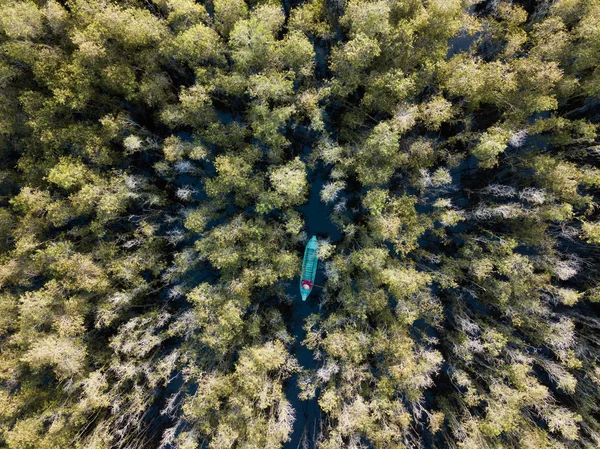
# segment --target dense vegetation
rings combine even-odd
[[[455,0],[312,0],[297,2],[270,0],[124,0],[0,0],[0,446],[12,449],[103,448],[253,449],[280,448],[290,439],[296,411],[286,390],[296,375],[303,400],[316,397],[321,411],[320,430],[311,445],[320,448],[600,448],[600,248],[598,124],[600,120],[600,0],[497,1]],[[310,173],[317,171],[328,179],[319,192],[343,238],[321,241],[321,262],[326,278],[318,312],[306,319],[304,345],[313,351],[318,369],[304,368],[289,350],[299,336],[290,333],[289,312],[299,298],[288,295],[290,283],[296,289],[306,231],[301,207],[308,199]]]

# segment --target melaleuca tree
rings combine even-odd
[[[333,201],[348,184],[342,181],[357,175],[362,186],[391,183],[398,190],[390,192],[379,188],[361,191],[362,203],[368,211],[368,227],[356,226],[341,202],[333,217],[343,227],[354,254],[365,242],[364,232],[381,243],[410,234],[411,223],[426,223],[404,254],[432,277],[430,281],[445,303],[443,327],[456,333],[428,338],[451,366],[441,374],[456,386],[456,392],[447,396],[438,389],[435,404],[419,403],[415,417],[437,435],[432,442],[469,447],[494,447],[505,444],[515,447],[550,447],[563,444],[597,445],[597,423],[591,414],[582,415],[598,392],[581,374],[582,363],[592,363],[584,371],[595,370],[587,336],[596,318],[585,321],[576,309],[595,294],[584,291],[597,282],[579,274],[584,263],[594,264],[595,256],[585,257],[584,241],[596,242],[595,224],[585,216],[593,212],[596,171],[590,158],[598,127],[584,118],[586,108],[593,107],[579,85],[592,71],[573,72],[571,51],[578,41],[574,30],[585,13],[593,15],[590,5],[578,10],[579,2],[558,2],[531,15],[525,8],[504,1],[493,5],[478,20],[462,17],[463,33],[482,31],[467,51],[452,54],[448,60],[440,53],[436,70],[429,72],[426,63],[413,73],[410,64],[399,65],[402,96],[380,95],[382,108],[374,110],[370,84],[361,89],[359,80],[380,70],[378,64],[390,47],[381,45],[387,32],[386,17],[415,16],[416,7],[409,12],[373,2],[347,5],[342,23],[349,35],[332,53],[330,68],[334,71],[331,94],[346,98],[340,113],[339,145],[325,140],[318,150],[323,161],[333,165],[332,180],[321,192],[323,201]],[[344,402],[339,393],[329,390],[322,392],[323,407],[333,417],[323,447],[355,445],[373,436],[351,434],[340,408]],[[409,198],[402,189],[415,189],[414,203],[434,206],[427,220],[422,209],[396,217],[390,212],[401,198]],[[358,337],[350,329],[341,344],[347,354],[367,356],[369,349],[360,347],[359,341],[369,342],[368,332]],[[337,345],[321,345],[334,330],[315,328],[308,341],[325,354],[341,354]],[[373,146],[373,153],[362,150],[378,130],[398,126],[401,132]],[[329,287],[338,288],[340,277],[339,263],[328,265]],[[349,64],[360,44],[371,49],[368,57],[356,58],[362,66]],[[342,323],[339,313],[354,302],[332,305],[332,323]],[[339,369],[337,364],[323,361],[322,376],[328,379]],[[306,392],[323,384],[318,375],[306,377]],[[466,199],[456,192],[455,179],[470,194]],[[369,427],[367,421],[357,419],[359,432]],[[428,40],[422,28],[413,42]],[[409,54],[421,63],[425,60],[418,50]],[[417,99],[411,96],[427,85],[428,91]],[[423,140],[419,133],[439,132]],[[468,253],[473,244],[484,252]],[[365,420],[372,407],[361,408]],[[456,170],[460,160],[475,155]],[[586,36],[594,35],[586,21]],[[455,168],[453,174],[440,164]],[[373,22],[367,31],[359,27]],[[357,281],[358,290],[368,288]],[[491,109],[491,120],[483,115]],[[392,61],[406,61],[406,55]],[[578,220],[585,222],[579,232]],[[379,161],[372,156],[382,152]]]
[[[165,267],[163,238],[157,235],[159,213],[157,208],[166,206],[165,195],[151,183],[153,175],[143,164],[136,170],[129,166],[139,152],[157,150],[156,138],[129,118],[136,107],[143,108],[176,98],[158,61],[162,58],[155,48],[168,37],[167,25],[145,9],[134,5],[124,7],[98,2],[73,2],[67,9],[56,2],[12,2],[2,6],[2,67],[12,67],[2,79],[9,81],[7,101],[14,108],[12,120],[3,128],[3,139],[14,143],[3,154],[16,170],[12,198],[3,198],[3,210],[9,210],[16,221],[3,221],[9,243],[2,255],[2,288],[9,294],[4,301],[14,315],[14,325],[2,333],[9,355],[2,360],[3,391],[14,390],[2,399],[11,410],[2,416],[2,441],[10,447],[66,447],[76,441],[80,447],[144,444],[144,439],[136,440],[144,428],[143,414],[149,409],[163,379],[167,379],[174,366],[158,362],[151,369],[152,351],[161,345],[165,338],[153,334],[165,324],[165,313],[133,320],[123,328],[127,315],[142,304],[158,307],[147,299],[160,281],[160,273]],[[123,102],[136,104],[128,112]],[[118,343],[120,336],[127,345]]]
[[[310,41],[299,31],[282,34],[284,15],[281,7],[273,4],[249,6],[224,2],[215,4],[215,29],[222,37],[223,48],[217,47],[219,39],[210,36],[211,25],[198,15],[203,25],[194,25],[194,32],[202,31],[209,53],[180,60],[195,71],[195,84],[179,92],[179,103],[165,106],[160,117],[171,127],[173,134],[163,145],[165,159],[155,163],[154,168],[177,184],[178,173],[205,173],[197,193],[209,197],[201,204],[195,205],[193,197],[186,199],[189,204],[182,213],[191,244],[178,252],[167,274],[174,295],[185,294],[191,309],[173,316],[172,335],[185,340],[186,356],[179,362],[186,367],[184,394],[173,399],[181,416],[163,436],[162,444],[176,444],[182,447],[194,440],[207,441],[214,447],[229,447],[236,444],[248,447],[278,447],[289,438],[294,412],[284,394],[284,380],[297,370],[294,360],[287,352],[292,339],[287,333],[281,316],[268,308],[261,298],[281,294],[281,282],[294,276],[301,263],[293,250],[304,222],[292,208],[304,203],[307,192],[306,165],[287,150],[290,144],[285,131],[289,120],[318,117],[318,105],[303,93],[310,93],[308,81],[312,74],[314,54]],[[219,277],[193,288],[186,280],[195,268],[213,271]],[[179,40],[182,51],[198,52],[196,45],[185,47],[195,39],[189,30]],[[261,400],[259,408],[239,410],[239,404]],[[177,134],[179,129],[191,129],[191,140]],[[293,104],[302,96],[303,107],[299,111]],[[207,385],[202,394],[195,393],[198,385]],[[199,373],[207,370],[213,373],[210,379]],[[285,211],[283,216],[276,219],[272,212]],[[226,222],[215,225],[224,215]],[[226,110],[231,119],[221,116]],[[218,406],[224,400],[228,405]]]
[[[573,41],[568,28],[553,11],[564,11],[566,2],[558,2],[556,6],[545,11],[533,25],[532,43],[527,44],[527,35],[515,28],[528,20],[527,13],[515,6],[501,5],[491,23],[494,42],[483,43],[502,53],[506,74],[513,88],[489,98],[479,97],[478,88],[486,83],[475,74],[497,62],[472,62],[467,54],[456,55],[449,63],[460,62],[450,76],[449,90],[465,97],[471,108],[482,108],[481,103],[496,103],[507,121],[483,131],[472,151],[482,168],[495,168],[493,182],[478,180],[472,183],[481,186],[468,211],[462,211],[463,218],[476,223],[462,251],[468,251],[465,258],[447,257],[441,272],[455,309],[450,327],[456,328],[456,334],[445,339],[456,374],[451,374],[460,388],[449,402],[441,401],[450,429],[445,435],[446,441],[460,439],[466,447],[478,447],[498,441],[520,447],[552,447],[563,443],[594,447],[598,423],[588,414],[580,414],[595,394],[579,371],[587,363],[589,322],[583,323],[574,310],[580,307],[589,281],[579,274],[585,257],[577,236],[586,237],[585,231],[580,234],[574,219],[590,213],[596,170],[585,161],[589,146],[596,138],[596,126],[571,114],[563,118],[565,103],[577,96],[579,81],[564,58]],[[471,70],[477,89],[465,84],[462,92],[459,83],[466,79],[460,70]],[[474,407],[485,407],[485,414],[473,418],[467,411]],[[556,111],[546,118],[530,118],[539,111]],[[551,35],[555,52],[540,37]],[[528,44],[532,52],[529,56],[518,50]],[[547,429],[540,431],[536,420],[547,423]],[[535,77],[543,73],[545,82],[535,81]],[[565,244],[572,241],[576,245],[567,251]],[[538,143],[544,142],[549,151],[543,151]],[[498,100],[503,98],[507,101],[503,107]],[[574,399],[563,402],[566,395]]]
[[[305,343],[320,355],[321,367],[315,372],[306,372],[301,383],[305,397],[312,397],[319,388],[319,405],[325,414],[326,432],[318,447],[343,448],[347,442],[367,441],[375,447],[396,447],[409,440],[408,431],[420,406],[424,389],[432,384],[431,376],[440,368],[441,354],[424,342],[415,342],[409,331],[412,322],[425,318],[433,324],[440,318],[441,305],[430,292],[431,276],[410,266],[398,263],[384,247],[366,246],[348,255],[337,255],[326,263],[328,278],[328,294],[335,298],[336,310],[327,319],[321,319],[315,315],[311,316],[306,325],[307,335]]]
[[[303,398],[315,398],[323,415],[316,447],[598,447],[598,317],[593,304],[599,302],[597,189],[598,3],[573,0],[533,3],[513,1],[305,1],[292,5],[274,1],[217,0],[203,4],[190,0],[112,3],[104,0],[49,1],[5,1],[0,6],[0,335],[0,444],[12,448],[137,448],[278,448],[291,438],[295,414],[289,379],[297,375]],[[318,368],[304,370],[290,353],[293,342],[286,286],[298,276],[307,218],[297,209],[307,201],[313,170],[329,174],[316,196],[332,210],[329,219],[343,232],[340,241],[321,240],[319,256],[327,278],[318,313],[306,319],[304,345],[312,351]]]

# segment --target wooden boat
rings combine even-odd
[[[318,244],[316,236],[312,236],[306,246],[303,260],[302,269],[300,280],[300,292],[304,302],[312,290],[314,282],[318,261]],[[310,281],[309,288],[305,288],[303,285],[303,281]]]

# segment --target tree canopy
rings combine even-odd
[[[293,426],[308,399],[319,404],[318,429],[303,445],[320,449],[365,448],[600,448],[600,159],[600,0],[299,0],[145,0],[0,0],[0,446],[12,449],[266,449],[277,449],[302,437]],[[291,321],[303,248],[313,230],[320,237],[319,263],[324,281],[299,332]],[[311,226],[311,207],[338,232],[339,238]],[[303,366],[294,346],[310,352],[314,365]]]

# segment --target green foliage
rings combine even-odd
[[[597,1],[559,0],[534,5],[511,1],[373,0],[279,2],[274,0],[171,0],[112,2],[101,0],[8,0],[1,2],[0,37],[0,446],[12,448],[281,448],[287,442],[324,449],[425,447],[496,448],[598,448],[600,389],[597,304],[600,300],[598,196],[598,98],[600,91],[600,7]],[[319,283],[304,304],[296,299],[302,250],[310,231],[319,237]],[[315,400],[319,418],[308,413],[306,429],[294,428],[294,418],[307,409],[304,400]],[[340,231],[327,236],[323,220]]]
[[[196,395],[183,405],[183,411],[187,419],[198,424],[200,432],[211,439],[213,447],[231,447],[238,442],[250,447],[260,447],[273,448],[288,440],[293,420],[293,412],[283,392],[282,381],[290,375],[293,369],[293,363],[280,341],[269,341],[264,344],[245,348],[241,353],[234,372],[225,376],[214,373],[206,375],[198,374],[194,376],[200,387]]]
[[[173,49],[171,53],[176,59],[187,62],[192,65],[196,65],[206,61],[213,61],[220,62],[225,60],[221,54],[222,49],[218,35],[213,29],[202,24],[196,24],[183,32],[173,40]]]
[[[282,66],[303,77],[308,77],[312,75],[315,64],[315,52],[312,44],[305,34],[299,31],[290,31],[285,37],[280,47],[280,55]]]
[[[483,134],[479,142],[473,150],[473,154],[479,159],[479,166],[483,168],[490,168],[496,166],[498,162],[498,156],[505,151],[509,137],[501,128],[491,128]]]
[[[202,330],[202,336],[200,340],[203,344],[216,351],[220,352],[224,352],[231,348],[234,340],[238,337],[242,330],[243,326],[243,322],[242,318],[248,305],[248,299],[242,296],[238,298],[228,298],[225,292],[203,283],[188,294],[188,299],[195,307],[195,316],[199,326]]]
[[[357,35],[342,46],[337,47],[332,50],[331,57],[331,69],[336,75],[332,87],[334,92],[340,96],[346,96],[353,92],[361,83],[361,80],[372,61],[380,54],[381,50],[377,40],[371,38],[363,33],[357,33]]]
[[[421,111],[421,116],[427,128],[433,130],[439,130],[442,123],[446,122],[452,118],[453,114],[451,110],[452,104],[441,96],[436,96],[422,106]]]
[[[28,1],[26,2],[13,2],[3,5],[3,13],[0,22],[1,31],[9,38],[14,39],[33,39],[40,36],[43,32],[43,14],[34,2]]]
[[[312,0],[297,6],[291,11],[290,18],[290,28],[293,30],[297,29],[314,36],[325,39],[330,38],[333,32],[333,28],[327,19],[327,9],[325,0]]]
[[[271,197],[274,202],[277,209],[285,208],[299,205],[304,202],[308,191],[308,183],[306,177],[306,170],[304,164],[298,157],[287,164],[271,170],[269,177],[270,182],[274,189],[265,193],[265,196]],[[259,203],[256,208],[266,210],[270,207]]]
[[[227,37],[229,36],[235,24],[240,20],[246,18],[248,11],[246,3],[241,0],[216,0],[213,2],[214,6],[214,16],[216,29],[220,32],[222,36]]]
[[[266,7],[262,8],[260,18],[257,13],[253,14],[248,20],[238,20],[230,34],[231,55],[237,69],[246,73],[256,73],[268,68],[273,63],[272,59],[276,46],[275,34],[277,30],[281,25],[283,20],[283,16],[282,12],[278,7]]]
[[[263,189],[263,179],[251,176],[253,175],[252,164],[246,159],[239,156],[230,155],[222,155],[215,158],[215,165],[217,172],[217,176],[206,181],[205,187],[207,194],[216,198],[231,193],[235,195],[235,202],[245,206],[251,198],[255,198]],[[254,157],[249,153],[249,161],[253,161]]]
[[[89,179],[89,172],[85,164],[79,161],[62,158],[56,166],[51,169],[48,176],[48,181],[64,189],[70,189],[74,187],[82,187],[85,182]]]
[[[261,140],[271,151],[271,157],[276,160],[280,159],[281,150],[289,145],[289,142],[280,131],[295,112],[295,106],[276,107],[271,109],[265,103],[254,103],[249,113],[249,121],[257,138]]]
[[[394,168],[402,163],[403,156],[399,151],[399,132],[394,128],[392,124],[382,122],[375,127],[365,142],[363,148],[358,152],[359,164],[357,168],[359,178],[364,185],[382,184],[387,182],[392,175]]]
[[[409,196],[403,196],[395,198],[385,197],[381,192],[376,190],[369,196],[365,198],[366,202],[365,205],[370,211],[369,227],[372,232],[372,237],[378,240],[393,242],[396,252],[403,254],[410,252],[418,247],[418,239],[426,230],[431,225],[428,219],[419,215],[415,209],[416,198]]]
[[[188,29],[199,23],[203,22],[205,23],[209,21],[209,17],[205,7],[190,0],[168,0],[166,5],[169,11],[169,14],[167,19],[170,25],[174,27],[178,31]]]
[[[582,225],[582,229],[584,233],[585,238],[588,242],[596,244],[600,243],[600,226],[598,223],[584,222]]]

